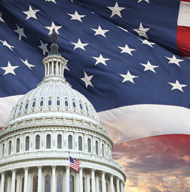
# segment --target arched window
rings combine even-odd
[[[51,135],[49,133],[46,137],[46,149],[50,149],[51,147]]]
[[[46,175],[45,178],[45,192],[50,192],[50,186],[51,188],[50,183],[50,175]]]
[[[68,149],[72,149],[73,148],[72,145],[72,135],[69,135],[68,138]]]
[[[11,153],[12,143],[13,142],[9,141],[9,154],[8,152],[9,156]]]
[[[104,156],[104,144],[102,142],[102,156]]]
[[[57,178],[57,192],[62,192],[63,190],[63,179],[62,175],[58,175]]]
[[[82,137],[80,135],[78,138],[78,150],[81,151],[82,151]]]
[[[91,150],[91,139],[89,137],[87,143],[88,141],[88,151],[90,154]]]
[[[34,108],[36,103],[37,102],[33,101],[32,106],[32,108]]]
[[[37,135],[36,136],[35,149],[40,149],[40,137],[41,136]]]
[[[60,101],[58,97],[57,100],[57,106],[60,106]]]
[[[83,176],[83,192],[85,192],[85,178]]]
[[[51,106],[52,104],[51,96],[48,101],[48,106]]]
[[[37,192],[38,188],[38,176],[36,174],[33,178],[33,192]]]
[[[5,151],[5,144],[3,144],[2,157],[4,157]]]
[[[70,192],[74,192],[74,176],[70,175]]]
[[[99,189],[98,192],[102,192],[102,183],[100,179],[99,180],[98,185]]]
[[[28,135],[25,140],[25,151],[28,151],[29,149],[29,143],[30,139]]]
[[[95,151],[97,156],[98,154],[98,141],[96,141],[95,144],[96,150]]]
[[[62,148],[62,136],[63,135],[59,134],[57,136],[57,148],[60,149]]]
[[[17,138],[16,143],[16,152],[19,153],[20,151],[20,138]]]
[[[68,107],[68,101],[66,99],[65,103],[65,106]]]
[[[21,192],[24,192],[24,176],[22,179],[22,185]]]

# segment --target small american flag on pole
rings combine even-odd
[[[70,161],[70,167],[76,171],[78,171],[81,161],[80,163],[78,160],[74,159],[71,157],[69,157]]]

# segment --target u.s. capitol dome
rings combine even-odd
[[[22,97],[13,108],[9,117],[6,125],[0,133],[0,175],[0,191],[3,192],[124,192],[124,187],[126,178],[126,174],[118,164],[112,160],[112,150],[114,145],[113,141],[102,126],[100,124],[96,111],[90,102],[84,96],[74,89],[66,82],[63,72],[67,61],[58,53],[58,47],[56,42],[52,42],[50,54],[43,60],[45,67],[45,76],[41,83],[35,88]],[[69,156],[81,162],[80,167],[78,172],[70,168]]]

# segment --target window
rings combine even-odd
[[[74,176],[70,175],[70,192],[74,192]]]
[[[36,103],[35,100],[32,105],[32,108],[34,108]]]
[[[102,142],[102,156],[104,156],[104,144]]]
[[[19,110],[20,112],[22,108],[22,104],[21,103]],[[15,111],[16,113],[16,108]]]
[[[15,192],[17,192],[17,179],[15,179]]]
[[[86,105],[86,110],[88,113],[88,107]]]
[[[82,137],[80,135],[78,138],[78,150],[81,151],[82,151]]]
[[[98,154],[98,141],[96,141],[95,144],[96,150],[95,151],[97,156]]]
[[[83,108],[81,103],[80,106],[81,111]]]
[[[25,151],[28,151],[29,149],[29,142],[30,140],[28,135],[25,140]]]
[[[51,98],[49,98],[48,102],[48,106],[51,106],[52,104]]]
[[[38,135],[36,135],[36,138],[35,149],[40,149],[40,136]]]
[[[65,103],[65,106],[68,107],[68,101],[66,99]]]
[[[50,149],[51,147],[51,135],[49,133],[46,137],[46,149]]]
[[[83,192],[85,192],[85,178],[83,176]]]
[[[33,178],[33,192],[37,192],[38,190],[38,176],[36,174]]]
[[[50,175],[46,175],[45,178],[45,192],[50,192]]]
[[[16,143],[16,152],[19,153],[20,151],[20,138],[17,138]]]
[[[68,149],[72,149],[73,148],[72,145],[72,135],[69,135],[68,138]]]
[[[91,140],[92,139],[88,138],[88,152],[91,153]]]
[[[106,181],[106,192],[108,192],[108,183]],[[121,191],[121,190],[120,189],[120,191]]]
[[[9,156],[11,153],[12,143],[13,142],[9,141],[9,154],[8,152]]]
[[[21,192],[24,192],[24,176],[22,179],[22,188]]]
[[[62,148],[62,136],[63,135],[59,134],[57,136],[57,148],[60,149]]]
[[[99,189],[98,192],[102,192],[102,183],[100,179],[99,180],[98,185]]]
[[[60,106],[60,101],[58,97],[57,102],[57,106]]]
[[[63,179],[62,175],[58,175],[57,178],[57,192],[62,192],[63,190]]]
[[[5,144],[3,144],[2,157],[4,157],[5,151]]]
[[[7,192],[8,185],[7,184],[7,178],[4,183],[4,192]]]
[[[40,107],[44,106],[43,105],[43,100],[41,99],[40,103]]]
[[[74,101],[73,103],[73,107],[76,108],[76,105]]]

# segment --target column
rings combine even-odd
[[[12,171],[12,177],[11,190],[13,192],[15,192],[15,180],[16,172],[14,168]]]
[[[86,176],[86,186],[87,190],[85,191],[90,192],[90,175],[88,173]]]
[[[116,188],[117,186],[117,192],[120,192],[119,187],[119,179],[118,177],[116,183],[117,181],[116,186],[117,184]]]
[[[79,192],[83,192],[83,167],[80,167],[79,172],[79,188],[80,186]]]
[[[39,166],[38,169],[38,192],[41,192],[42,191],[41,187],[42,189],[41,185],[42,187],[42,182],[41,184],[42,180],[42,166]]]
[[[4,187],[5,177],[5,173],[3,171],[1,174],[1,190],[0,191],[4,192],[2,191],[4,191]]]
[[[50,75],[49,65],[49,61],[48,64],[47,75]]]
[[[102,192],[106,191],[106,187],[105,176],[105,172],[102,172]]]
[[[124,186],[122,180],[121,183],[121,192],[124,192]]]
[[[113,182],[113,175],[110,175],[110,192],[113,192],[113,187],[114,189]]]
[[[25,168],[24,182],[24,192],[28,192],[28,167]]]
[[[17,175],[17,187],[16,191],[18,192],[22,190],[20,188],[21,184],[21,180],[20,175]]]
[[[54,164],[52,167],[52,192],[55,192],[56,190],[56,167]]]
[[[69,190],[70,188],[69,182],[70,172],[70,167],[68,166],[66,166],[66,173],[65,186],[66,187],[65,191],[67,192],[71,191]]]
[[[93,169],[91,170],[91,174],[92,188],[92,192],[95,192],[95,169]]]
[[[97,175],[96,178],[96,192],[99,192],[99,179]]]

